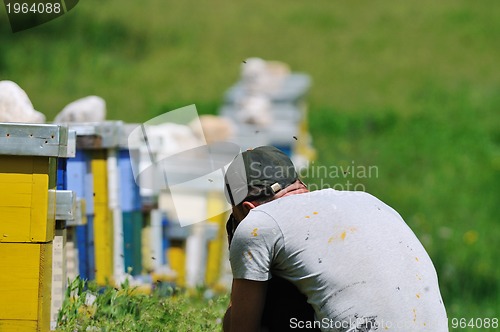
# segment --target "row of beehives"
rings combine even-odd
[[[191,226],[181,227],[173,221],[170,194],[165,188],[141,197],[132,164],[141,162],[129,156],[148,148],[139,146],[131,147],[126,141],[128,128],[134,127],[117,121],[66,126],[0,123],[0,182],[4,190],[0,202],[0,252],[3,268],[0,274],[0,326],[44,330],[48,321],[54,326],[68,280],[78,276],[93,280],[102,286],[109,283],[117,285],[128,279],[132,285],[147,291],[158,281],[191,287],[201,284],[217,287],[224,283],[222,279],[226,261],[224,257],[226,249],[223,222],[225,208],[221,190],[206,190],[191,188],[181,193],[184,197],[177,197],[197,220]],[[158,154],[149,150],[150,155]],[[209,212],[216,209],[218,213]]]

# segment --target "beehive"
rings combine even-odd
[[[2,265],[0,272],[0,331],[48,331],[50,324],[51,284],[52,270],[52,245],[55,229],[55,194],[57,166],[57,157],[67,157],[68,130],[65,126],[10,123],[1,123],[0,128],[0,195],[0,254]]]

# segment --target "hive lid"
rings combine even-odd
[[[64,125],[44,124],[9,123],[0,123],[0,154],[5,155],[28,155],[32,156],[69,157],[74,156],[74,141],[69,138],[73,135],[69,134],[68,127]]]

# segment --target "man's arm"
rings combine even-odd
[[[255,332],[260,331],[261,318],[266,296],[267,281],[254,281],[243,279],[233,279],[233,283],[231,297],[231,303],[224,318],[224,332]]]

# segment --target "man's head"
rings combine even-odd
[[[270,146],[263,146],[254,149],[248,150],[238,155],[229,166],[225,174],[225,192],[228,202],[233,206],[238,205],[245,201],[266,201],[270,199],[280,191],[295,182],[298,178],[295,168],[289,157],[277,148]]]
[[[308,192],[307,188],[303,182],[299,179],[293,164],[286,154],[274,147],[268,146],[262,146],[239,154],[232,162],[225,173],[225,190],[226,198],[232,206],[232,213],[226,225],[229,243],[231,243],[232,236],[237,226],[246,216],[251,209],[259,205],[278,198],[285,196]]]

